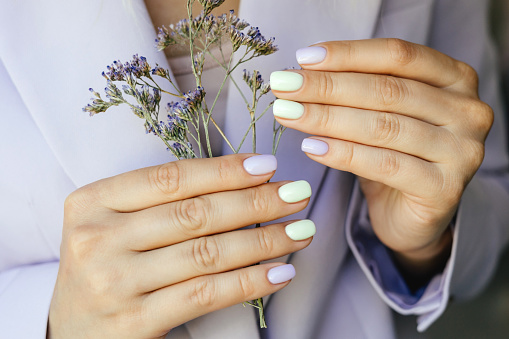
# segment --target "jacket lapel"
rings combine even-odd
[[[121,107],[105,114],[100,114],[92,118],[80,109],[89,102],[91,95],[88,91],[89,86],[101,93],[106,84],[100,73],[115,59],[128,60],[136,53],[146,56],[148,60],[167,66],[164,54],[157,52],[153,46],[154,31],[142,0],[134,1],[135,11],[131,14],[117,1],[63,1],[54,0],[42,1],[4,1],[0,6],[0,28],[4,32],[0,44],[0,57],[38,127],[68,176],[78,187],[102,178],[144,166],[149,166],[170,160],[169,154],[158,138],[144,135],[143,121],[132,114],[128,108]]]
[[[305,134],[292,130],[287,130],[284,134],[277,154],[278,162],[278,169],[272,181],[305,179],[312,185],[313,195],[307,209],[281,220],[311,218],[317,225],[318,231],[312,244],[306,249],[291,256],[286,256],[277,260],[291,263],[296,266],[297,276],[288,287],[274,295],[270,295],[264,298],[269,317],[268,324],[271,337],[307,338],[306,334],[312,327],[312,319],[305,320],[309,314],[318,311],[324,295],[318,291],[327,291],[348,249],[343,234],[343,208],[348,206],[349,191],[347,187],[353,176],[330,169],[329,178],[324,178],[326,167],[310,160],[299,148]],[[262,32],[266,37],[275,36],[280,50],[271,56],[253,60],[247,67],[259,70],[266,81],[272,71],[294,67],[299,68],[295,60],[295,51],[319,40],[347,40],[369,38],[373,35],[379,15],[381,0],[371,0],[350,2],[342,1],[301,1],[295,7],[295,1],[289,0],[272,1],[268,0],[241,2],[240,16],[251,24],[260,27]],[[237,94],[234,86],[229,87],[225,131],[236,144],[243,135],[238,127],[250,124],[247,115],[239,114],[239,107],[245,106],[242,100]],[[272,148],[272,137],[258,138],[258,153],[270,153]],[[267,114],[257,125],[258,132],[272,129],[272,114]],[[323,274],[323,278],[312,279],[319,270]],[[264,107],[274,98],[268,98],[260,107]],[[339,192],[346,192],[347,197],[338,197]],[[248,143],[243,150],[249,152],[251,147]],[[317,266],[326,257],[327,264]],[[316,200],[319,196],[323,197],[321,203]],[[240,77],[240,70],[233,76]],[[270,15],[264,15],[264,11],[270,11]],[[330,201],[335,201],[333,207]]]

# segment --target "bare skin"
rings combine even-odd
[[[251,156],[244,154],[210,159],[193,159],[142,169],[92,183],[71,194],[66,203],[60,266],[49,315],[48,338],[163,338],[172,328],[206,313],[275,292],[285,287],[287,282],[274,285],[267,280],[267,271],[281,262],[248,267],[254,263],[304,249],[312,240],[292,241],[284,232],[284,224],[275,224],[253,230],[237,230],[245,225],[269,221],[298,212],[306,207],[308,199],[289,204],[278,198],[277,189],[285,183],[265,183],[274,173],[252,176],[242,168],[242,161]],[[303,70],[293,70],[304,77],[302,88],[294,92],[273,91],[278,98],[302,102],[304,106],[304,116],[294,120],[277,118],[282,125],[311,134],[329,145],[328,152],[320,156],[308,154],[311,159],[331,167],[358,175],[367,200],[373,229],[380,240],[391,249],[410,281],[422,282],[442,266],[450,250],[452,238],[448,228],[464,190],[483,160],[485,139],[493,121],[492,109],[480,100],[477,93],[477,75],[471,67],[427,47],[393,39],[374,39],[360,41],[319,43],[327,52],[327,57],[320,63],[302,66]]]
[[[176,23],[183,18],[188,18],[187,9],[185,0],[145,0],[145,3],[153,24],[156,29],[164,25],[166,26],[172,23]],[[220,7],[213,10],[211,14],[220,15],[232,9],[238,14],[240,0],[226,0]],[[164,50],[167,57],[175,57],[189,54],[188,48],[171,47]],[[193,7],[193,16],[198,16],[202,9],[200,4],[196,2]]]
[[[236,230],[247,225],[269,221],[298,212],[307,206],[309,198],[292,204],[279,199],[278,188],[285,183],[263,184],[275,174],[250,175],[243,167],[243,161],[253,155],[243,154],[207,159],[183,160],[130,172],[96,182],[81,188],[70,195],[66,201],[60,266],[49,315],[48,338],[162,338],[173,328],[206,313],[273,293],[287,286],[289,282],[273,284],[267,278],[268,270],[284,263],[274,263],[249,266],[261,261],[279,257],[304,248],[310,244],[311,238],[299,241],[292,240],[285,233],[286,222],[247,230]]]
[[[455,213],[464,190],[484,159],[484,143],[493,122],[493,113],[490,107],[479,99],[477,74],[471,67],[428,47],[394,39],[373,39],[356,41],[334,41],[317,44],[327,50],[326,59],[316,64],[301,65],[303,70],[294,71],[305,77],[301,89],[291,92],[273,91],[278,98],[302,102],[305,109],[304,116],[295,120],[277,118],[282,125],[314,135],[330,147],[325,155],[308,155],[311,159],[331,167],[358,175],[363,193],[367,199],[371,223],[377,236],[393,253],[412,285],[419,285],[442,267],[450,252],[452,237],[448,227]]]

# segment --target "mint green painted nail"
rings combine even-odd
[[[284,201],[288,203],[295,203],[310,197],[312,193],[310,184],[306,180],[301,180],[286,184],[280,187],[278,191],[280,198]]]
[[[289,119],[298,119],[303,115],[304,111],[304,106],[297,102],[281,99],[276,99],[273,105],[273,115],[279,117]]]
[[[303,81],[303,76],[298,73],[294,72],[286,71],[276,71],[270,74],[270,83],[271,89],[281,91],[295,91],[302,87]]]
[[[296,241],[307,239],[313,236],[316,232],[316,227],[313,221],[309,220],[301,220],[290,224],[285,227],[285,231],[289,238]]]

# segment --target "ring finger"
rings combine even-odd
[[[246,230],[240,230],[191,240],[171,246],[139,254],[135,272],[138,281],[137,286],[143,293],[155,290],[199,276],[223,272],[251,265],[261,261],[276,258],[302,249],[309,245],[316,230],[314,223],[308,220],[304,220],[296,222],[272,225]]]
[[[391,149],[412,155],[431,162],[441,162],[447,160],[451,152],[449,147],[452,135],[447,129],[435,126],[413,118],[398,114],[366,110],[340,106],[300,103],[279,99],[273,105],[274,115],[282,125],[307,133],[355,142],[361,144]]]

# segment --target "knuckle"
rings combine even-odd
[[[159,192],[165,195],[173,195],[177,193],[180,189],[183,184],[181,179],[181,173],[178,162],[176,161],[156,166],[152,168],[148,171],[148,181],[151,187],[154,191]]]
[[[257,241],[258,239],[258,245],[262,252],[268,254],[272,253],[274,250],[275,245],[274,240],[274,239],[271,235],[268,229],[263,227],[257,229],[258,236]]]
[[[203,232],[203,229],[206,225],[210,217],[211,206],[211,202],[209,198],[201,196],[195,198],[178,201],[175,205],[174,210],[170,210],[170,218],[176,219],[184,233],[191,236]]]
[[[87,211],[94,201],[99,201],[98,196],[99,192],[91,185],[87,185],[73,192],[68,196],[66,198],[64,202],[64,212],[65,218],[73,220],[77,218]],[[65,226],[69,223],[64,223]]]
[[[238,275],[238,284],[240,291],[243,300],[247,300],[254,299],[254,295],[256,294],[256,288],[254,283],[249,273],[241,270]]]
[[[372,138],[383,144],[389,144],[393,143],[399,139],[401,130],[401,125],[399,120],[396,115],[388,113],[377,113],[373,119],[369,132]]]
[[[404,66],[409,64],[413,62],[417,57],[418,51],[417,46],[413,44],[404,40],[393,38],[387,40],[387,46],[392,60],[399,66]]]
[[[104,271],[106,270],[95,270],[87,273],[86,283],[87,283],[88,290],[92,295],[96,296],[105,297],[109,297],[113,295],[118,288],[118,283],[120,280],[117,275],[113,270]]]
[[[220,158],[219,161],[217,168],[217,175],[219,179],[223,182],[227,182],[231,181],[232,175],[235,171],[236,166],[229,160],[224,158]]]
[[[475,112],[476,119],[477,117],[475,126],[481,131],[487,133],[491,128],[493,124],[494,120],[494,113],[491,107],[487,104],[483,102],[478,102],[478,106]]]
[[[331,106],[327,105],[323,105],[320,109],[320,114],[317,115],[316,125],[313,127],[318,128],[329,127],[335,122],[331,121],[333,120],[333,115],[331,111]]]
[[[383,176],[392,177],[398,174],[400,169],[400,162],[398,157],[395,153],[387,151],[383,151],[382,153],[381,151],[381,157],[378,167],[379,173]]]
[[[466,151],[467,155],[467,161],[466,168],[475,171],[480,167],[484,159],[485,152],[485,148],[484,143],[483,143],[479,141],[471,141],[468,146]]]
[[[354,44],[350,41],[339,41],[341,42],[337,42],[341,47],[341,49],[343,52],[345,56],[345,60],[355,60],[355,59],[357,56],[357,52],[355,48],[355,44]]]
[[[461,61],[457,61],[456,65],[459,71],[462,80],[471,87],[475,88],[476,91],[478,89],[477,88],[479,80],[477,71],[471,66],[470,65],[466,63]]]
[[[250,197],[253,208],[255,213],[262,213],[266,214],[268,211],[271,205],[270,197],[267,195],[264,189],[264,186],[258,186],[260,187],[255,187],[251,189],[251,197]]]
[[[214,237],[201,237],[193,241],[192,250],[192,257],[194,262],[197,269],[204,273],[210,272],[219,266],[220,258],[220,253],[218,243]]]
[[[353,144],[349,143],[345,143],[340,149],[338,156],[339,163],[344,165],[347,169],[351,169],[355,165],[354,160],[355,162],[355,147]]]
[[[198,279],[196,283],[193,286],[189,300],[195,305],[208,309],[213,308],[216,300],[216,285],[213,278],[207,277],[203,277]]]
[[[375,75],[373,78],[375,95],[377,96],[379,102],[384,106],[396,106],[403,102],[403,101],[408,95],[408,89],[405,84],[402,80],[395,77],[382,75]]]
[[[468,99],[463,100],[460,107],[463,114],[467,117],[465,121],[467,121],[470,128],[476,133],[480,132],[482,136],[486,136],[492,125],[494,121],[494,115],[493,111],[489,105],[479,100],[467,98]]]
[[[78,227],[73,228],[67,235],[65,246],[69,255],[75,260],[82,261],[87,259],[91,257],[95,252],[98,246],[101,246],[102,240],[100,233],[95,226],[82,225]]]
[[[318,97],[329,98],[334,96],[336,90],[336,86],[334,85],[334,81],[331,74],[328,72],[319,72],[317,85],[316,88],[318,93],[317,94]]]

